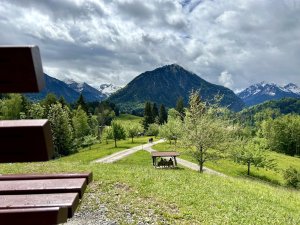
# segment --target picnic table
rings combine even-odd
[[[153,166],[158,167],[175,167],[177,166],[177,162],[176,157],[180,155],[178,152],[173,151],[169,151],[163,152],[154,151],[152,152],[151,153],[153,164]],[[169,158],[169,160],[168,161],[164,158]],[[160,158],[161,160],[159,161],[156,159]]]
[[[52,225],[66,222],[68,218],[72,217],[87,186],[92,180],[92,173],[88,172],[86,173],[42,174],[26,174],[0,175],[0,224],[11,225]],[[51,128],[48,120],[9,120],[0,122],[0,141],[1,145],[0,154],[0,163],[28,162],[47,161],[53,159],[54,153],[54,147],[52,141]],[[45,86],[44,75],[38,46],[0,46],[0,93],[11,93],[38,92]]]

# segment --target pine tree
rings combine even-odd
[[[150,124],[154,122],[154,120],[152,112],[152,106],[150,102],[146,102],[145,105],[144,114],[143,125],[145,130],[147,130],[149,125]]]
[[[182,120],[183,120],[184,116],[185,116],[184,107],[184,101],[182,97],[183,96],[180,96],[177,101],[176,106],[176,108],[175,108],[178,113],[179,113]]]
[[[168,115],[164,105],[163,104],[160,106],[159,115],[159,123],[162,124],[163,124],[167,122]]]
[[[154,103],[152,107],[152,114],[153,122],[155,122],[157,117],[159,117],[159,114],[158,109],[156,103]]]
[[[87,113],[88,113],[88,107],[86,103],[82,94],[81,93],[78,99],[75,104],[75,108],[78,108],[80,105],[82,109]]]

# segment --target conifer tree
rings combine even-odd
[[[183,120],[183,119],[185,115],[184,112],[185,114],[184,109],[184,101],[182,97],[183,96],[180,96],[177,101],[176,106],[176,108],[175,108],[178,113],[179,113],[182,120]]]
[[[150,124],[154,122],[154,120],[152,112],[152,106],[150,102],[146,102],[145,105],[144,114],[143,125],[145,130],[147,130],[149,125]]]
[[[159,123],[162,124],[163,124],[167,122],[168,115],[164,105],[163,104],[160,106],[159,115]]]
[[[156,118],[160,116],[159,115],[158,109],[156,103],[154,103],[152,107],[152,114],[153,122],[155,122]]]
[[[75,108],[78,108],[78,106],[82,106],[81,107],[86,113],[88,113],[88,107],[86,103],[82,94],[81,93],[78,99],[75,104]]]

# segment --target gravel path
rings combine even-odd
[[[128,149],[118,152],[115,153],[111,155],[107,156],[106,157],[95,160],[94,162],[99,163],[112,163],[130,155],[138,151],[143,149],[148,148],[156,144],[164,142],[164,140],[160,140],[158,141],[138,146]]]

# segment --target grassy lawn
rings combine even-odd
[[[124,125],[124,126],[135,123],[140,124],[140,123],[143,118],[141,117],[136,116],[128,114],[122,114],[114,120],[119,121]]]
[[[136,139],[135,144],[130,144],[131,140],[119,142],[120,149],[113,149],[113,143],[93,145],[91,150],[85,149],[74,155],[43,163],[26,163],[0,164],[0,174],[13,173],[39,173],[93,171],[94,175],[94,181],[88,187],[79,210],[92,212],[97,210],[102,204],[106,206],[108,216],[119,224],[138,224],[139,222],[155,224],[300,224],[300,192],[278,186],[274,186],[254,180],[242,179],[235,177],[221,177],[213,175],[203,174],[183,168],[175,169],[153,169],[150,153],[144,151],[140,151],[130,156],[112,164],[89,163],[93,160],[116,151],[146,142],[148,138]]]
[[[105,142],[91,146],[91,148],[85,148],[80,150],[79,153],[58,159],[60,162],[60,160],[66,162],[72,162],[74,161],[84,163],[88,163],[99,158],[101,158],[105,156],[110,155],[116,152],[136,146],[144,144],[148,142],[148,137],[139,137],[133,139],[133,144],[131,138],[129,139],[117,141],[117,148],[114,147],[114,142],[113,140],[109,140],[107,145]]]
[[[260,168],[251,167],[251,177],[246,175],[247,171],[246,165],[242,165],[234,163],[231,159],[225,159],[215,162],[206,162],[205,166],[228,175],[236,177],[246,177],[252,179],[258,178],[258,179],[270,182],[276,184],[284,185],[283,175],[282,171],[288,168],[291,166],[299,170],[300,170],[300,158],[288,156],[286,155],[270,151],[269,154],[270,159],[274,159],[277,164],[276,168],[273,170],[267,170]],[[196,163],[198,162],[183,149],[178,147],[176,149],[173,143],[171,145],[168,141],[157,145],[153,146],[153,150],[154,149],[161,151],[175,150],[181,153],[180,157],[187,160]]]

